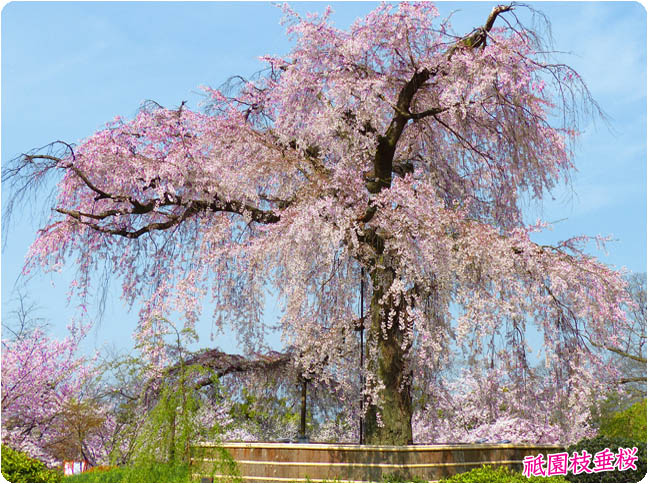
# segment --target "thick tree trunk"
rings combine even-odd
[[[372,444],[407,444],[412,442],[411,419],[412,415],[411,388],[411,374],[407,366],[409,343],[405,341],[405,333],[396,323],[389,327],[387,318],[391,311],[401,312],[405,307],[396,307],[392,301],[380,302],[384,289],[390,287],[394,274],[384,262],[384,241],[371,228],[363,238],[373,246],[379,259],[372,274],[374,291],[371,304],[371,326],[366,348],[378,352],[369,360],[374,362],[369,372],[376,375],[384,387],[379,393],[379,404],[369,407],[366,422],[366,442]],[[405,127],[410,120],[433,116],[444,111],[441,107],[427,110],[416,114],[411,113],[412,101],[421,87],[438,73],[438,69],[426,68],[415,72],[409,81],[400,90],[393,118],[384,134],[379,136],[373,164],[373,171],[366,184],[369,193],[376,194],[391,186],[392,175],[395,171],[394,160],[397,145]],[[458,48],[476,49],[485,45],[488,33],[492,28],[497,16],[512,9],[513,5],[501,5],[493,8],[483,28],[476,29],[448,49],[446,56],[449,61]],[[364,224],[370,222],[377,210],[376,206],[370,204],[361,220]]]
[[[370,370],[384,386],[379,392],[379,402],[375,405],[370,405],[367,412],[365,424],[365,444],[398,445],[412,444],[412,426],[411,374],[408,368],[407,360],[410,344],[405,342],[405,334],[398,324],[398,314],[404,307],[396,307],[390,298],[381,305],[380,301],[384,292],[383,288],[388,288],[393,280],[393,270],[387,269],[375,269],[372,276],[374,290],[371,302],[371,325],[367,343],[368,354],[377,351],[377,358],[370,358]],[[391,310],[396,315],[390,328],[387,321]]]

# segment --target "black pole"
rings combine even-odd
[[[361,271],[360,298],[360,366],[361,388],[360,413],[359,432],[360,436],[359,441],[360,445],[364,443],[364,420],[363,416],[364,408],[364,376],[363,372],[364,366],[364,269],[362,266]]]
[[[298,438],[301,442],[306,441],[306,411],[307,389],[307,379],[303,377],[302,378],[301,407],[300,430],[300,434]]]

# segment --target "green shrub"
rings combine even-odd
[[[225,448],[219,445],[211,447],[194,447],[192,454],[194,461],[199,463],[196,467],[195,471],[205,477],[211,476],[214,482],[241,482],[240,473],[236,462]]]
[[[60,471],[48,469],[44,463],[30,457],[22,452],[16,451],[3,444],[1,446],[1,461],[0,470],[8,482],[32,482],[36,483],[51,482],[60,482],[61,478]]]
[[[599,434],[611,438],[621,437],[635,440],[646,441],[647,425],[647,402],[645,398],[643,401],[637,402],[633,405],[625,410],[615,413],[601,422]]]
[[[218,391],[220,387],[216,373],[207,367],[186,363],[183,340],[186,336],[195,339],[192,331],[184,329],[176,332],[176,346],[171,347],[179,354],[178,364],[168,368],[159,381],[149,381],[147,385],[153,384],[160,387],[151,391],[150,406],[143,419],[130,418],[124,427],[126,436],[130,440],[128,448],[122,453],[119,447],[110,455],[110,463],[123,465],[106,472],[96,472],[97,476],[89,477],[87,473],[82,474],[82,478],[70,482],[96,482],[188,482],[191,478],[190,462],[192,444],[200,440],[218,441],[223,429],[217,424],[208,428],[196,425],[196,418],[204,402],[204,395],[200,393],[201,386],[195,386],[196,379],[211,380],[212,387]],[[226,476],[228,483],[238,479],[238,468],[236,463],[222,446],[215,446],[216,453],[209,462],[211,469],[202,471],[213,476]],[[132,369],[134,374],[147,373],[148,367],[139,368],[136,363]],[[124,365],[131,365],[133,360],[125,360]],[[164,319],[174,331],[176,326]],[[219,403],[212,398],[212,403]]]
[[[571,482],[640,482],[646,474],[646,441],[641,441],[622,438],[613,438],[602,436],[598,436],[593,439],[586,439],[582,440],[576,444],[570,446],[566,449],[570,456],[575,452],[582,454],[582,450],[587,450],[587,452],[593,456],[606,448],[617,454],[619,448],[630,448],[637,447],[639,460],[635,463],[637,471],[630,469],[622,471],[617,470],[594,473],[583,473],[575,475],[570,472],[566,477]]]
[[[106,466],[102,469],[93,468],[86,472],[69,476],[63,477],[62,482],[77,483],[166,483],[193,482],[189,465],[184,463],[153,463],[116,467],[110,467]],[[231,469],[216,469],[221,475],[228,475],[225,482],[239,482],[240,478],[236,477]],[[215,478],[213,482],[219,482]]]
[[[389,483],[423,483],[428,481],[419,477],[410,475],[402,472],[397,471],[392,473],[387,474],[382,476],[382,482]]]
[[[191,482],[191,478],[189,466],[185,464],[178,464],[156,463],[158,464],[109,468],[105,470],[96,470],[92,469],[87,472],[64,477],[62,482],[92,483],[107,482],[121,483],[130,482],[162,482],[166,483],[177,482]]]
[[[502,466],[495,468],[485,465],[480,468],[473,469],[467,472],[456,474],[448,478],[442,479],[438,482],[455,483],[484,483],[488,482],[493,483],[528,483],[537,482],[560,483],[567,482],[563,476],[554,476],[546,478],[542,477],[535,477],[527,478],[520,472],[514,471],[507,467]]]
[[[117,466],[101,465],[96,466],[92,467],[86,471],[84,472],[88,473],[99,472],[104,472],[118,468]]]

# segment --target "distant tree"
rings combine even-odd
[[[646,273],[633,273],[627,276],[628,285],[627,289],[632,303],[625,308],[628,315],[629,325],[625,331],[616,335],[618,346],[606,345],[598,343],[592,343],[593,350],[597,350],[608,360],[610,365],[615,369],[617,386],[610,388],[604,393],[606,397],[600,400],[597,408],[592,408],[592,419],[595,426],[606,432],[607,436],[622,436],[611,433],[609,429],[614,427],[633,413],[629,408],[634,404],[634,415],[641,414],[639,403],[645,402],[647,381],[646,368],[647,363],[646,354],[646,333],[647,329],[646,312]],[[635,426],[631,421],[626,427]]]
[[[48,441],[42,443],[45,450],[58,461],[69,460],[85,460],[94,465],[107,462],[108,454],[112,446],[109,440],[114,427],[113,418],[102,403],[90,398],[81,400],[71,397],[64,400],[58,413],[51,423],[50,434]]]
[[[55,339],[48,335],[49,321],[38,314],[38,306],[27,294],[19,291],[11,303],[13,308],[3,321],[1,406],[2,412],[2,441],[13,448],[22,451],[50,465],[69,459],[87,460],[93,464],[106,461],[112,444],[108,441],[114,422],[100,393],[99,372],[95,359],[80,356],[79,345],[84,339],[88,327],[69,326],[69,336],[63,339]]]
[[[21,340],[29,336],[37,329],[46,330],[49,324],[46,319],[38,315],[39,309],[38,304],[30,298],[27,295],[22,289],[18,289],[9,305],[14,308],[8,312],[8,317],[3,320],[2,324],[2,328],[5,333],[6,339],[11,340]]]
[[[647,333],[646,296],[647,292],[646,279],[646,273],[634,273],[628,276],[628,291],[633,304],[627,308],[630,324],[626,333],[619,335],[620,346],[605,346],[606,350],[612,353],[621,373],[620,383],[626,386],[626,391],[630,393],[632,401],[638,401],[646,398],[647,369]]]
[[[343,32],[329,24],[327,14],[303,18],[285,6],[286,23],[295,48],[285,57],[265,57],[268,68],[253,80],[240,79],[221,90],[206,89],[212,103],[206,114],[148,104],[133,120],[116,119],[76,147],[60,142],[17,158],[3,173],[15,190],[9,209],[56,173],[58,195],[50,220],[31,247],[26,272],[37,266],[53,270],[72,256],[81,274],[72,284],[82,298],[89,293],[92,276],[120,277],[127,302],[142,301],[139,340],[155,341],[157,318],[178,311],[190,327],[199,320],[202,299],[210,294],[216,307],[214,324],[222,328],[226,320],[250,350],[259,346],[265,332],[260,310],[266,291],[272,287],[285,307],[279,325],[305,372],[326,381],[334,379],[350,391],[363,373],[366,443],[406,444],[412,441],[412,382],[451,362],[454,348],[463,349],[476,372],[498,365],[523,388],[528,375],[526,329],[533,323],[543,337],[546,366],[559,384],[581,385],[610,376],[603,362],[586,349],[586,341],[618,349],[622,343],[613,339],[627,324],[623,308],[627,301],[623,277],[583,252],[588,238],[578,237],[551,246],[532,243],[530,235],[545,226],[523,224],[520,199],[538,200],[569,176],[579,115],[598,111],[580,76],[569,67],[552,61],[542,37],[519,24],[513,4],[494,7],[482,26],[461,37],[453,34],[448,20],[437,22],[438,12],[431,3],[382,5]],[[363,273],[367,274],[366,320],[357,318],[357,288]],[[366,329],[366,367],[358,370],[356,329]],[[152,345],[151,357],[164,363]]]
[[[85,359],[77,355],[78,342],[81,336],[78,332],[74,332],[64,340],[56,340],[48,337],[40,327],[27,331],[20,321],[18,330],[12,333],[21,336],[17,339],[2,339],[2,441],[13,448],[25,452],[31,456],[50,464],[61,460],[61,455],[52,451],[51,445],[60,440],[66,405],[80,398],[85,384],[93,372],[93,366]]]

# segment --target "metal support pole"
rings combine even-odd
[[[364,443],[364,401],[364,386],[365,386],[363,369],[364,371],[364,268],[361,268],[360,295],[360,373],[361,393],[360,408],[359,437],[359,443],[362,444]]]
[[[301,442],[307,442],[306,431],[306,414],[307,392],[307,378],[301,377],[302,384],[301,401],[300,429],[298,439]]]

